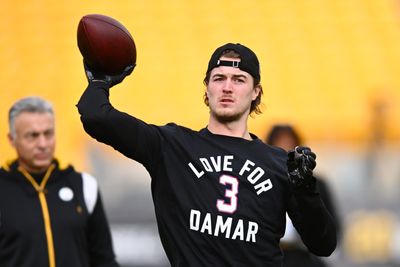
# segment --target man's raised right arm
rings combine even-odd
[[[84,129],[89,135],[98,141],[109,145],[123,154],[128,157],[140,161],[144,155],[141,155],[139,146],[147,148],[157,148],[159,139],[155,128],[136,118],[126,113],[119,111],[113,107],[109,100],[109,89],[116,84],[121,82],[124,78],[130,74],[131,70],[118,76],[100,76],[100,75],[89,77],[92,73],[85,67],[86,74],[88,78],[89,84],[78,102],[77,106]]]

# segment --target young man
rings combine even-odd
[[[0,170],[0,267],[72,267],[118,267],[113,250],[109,226],[103,208],[96,180],[88,174],[76,172],[71,165],[63,170],[54,157],[55,145],[55,122],[53,109],[50,103],[38,97],[27,97],[16,102],[9,111],[9,123],[10,131],[8,137],[17,154],[17,159],[5,164]]]
[[[210,107],[210,115],[207,127],[198,132],[172,123],[162,126],[151,125],[116,109],[109,102],[109,88],[123,80],[133,70],[133,66],[128,67],[124,73],[114,76],[95,72],[85,65],[89,85],[77,105],[86,132],[99,141],[108,144],[126,156],[143,164],[152,177],[151,186],[156,215],[161,241],[172,266],[250,266],[277,267],[282,265],[282,255],[278,244],[285,231],[285,213],[289,213],[309,249],[317,255],[328,256],[334,251],[336,244],[335,227],[316,190],[312,170],[315,166],[315,154],[305,148],[299,148],[288,155],[283,150],[269,146],[248,131],[247,122],[250,112],[258,113],[262,92],[259,63],[255,54],[248,48],[239,44],[227,44],[218,48],[211,57],[204,81],[206,85],[205,102]]]

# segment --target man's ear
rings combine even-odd
[[[254,101],[258,97],[262,90],[262,88],[261,84],[258,84],[254,89],[254,93],[255,93],[252,100]]]
[[[7,136],[10,144],[14,149],[15,147],[15,139],[11,133],[8,133]]]

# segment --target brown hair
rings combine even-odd
[[[275,145],[276,140],[282,135],[288,134],[293,140],[296,146],[302,145],[302,140],[299,134],[292,125],[286,124],[277,124],[272,127],[270,131],[267,135],[265,140],[267,144],[274,145]]]

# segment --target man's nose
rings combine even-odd
[[[48,139],[44,134],[40,134],[37,139],[37,143],[39,147],[46,147],[48,143]]]
[[[232,90],[232,80],[230,79],[226,79],[226,80],[223,87],[223,91],[226,92],[231,92]]]

